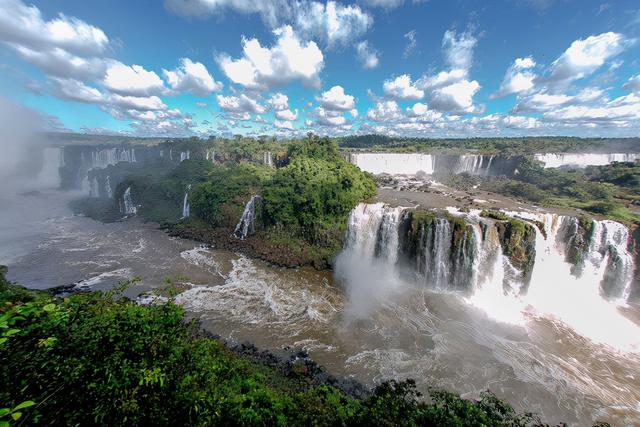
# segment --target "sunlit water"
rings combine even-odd
[[[38,194],[3,195],[0,219],[0,262],[10,265],[9,278],[39,289],[78,282],[89,288],[106,289],[121,280],[138,276],[143,280],[127,292],[132,296],[163,285],[166,276],[194,285],[175,299],[194,317],[202,319],[204,326],[230,339],[251,341],[264,348],[305,347],[312,357],[338,375],[351,375],[368,385],[389,378],[415,378],[424,391],[428,385],[449,389],[472,399],[488,388],[521,410],[537,412],[548,422],[564,421],[581,426],[599,418],[615,425],[632,425],[640,419],[640,354],[623,350],[625,344],[584,338],[580,333],[580,321],[601,322],[603,335],[607,328],[629,328],[625,334],[639,331],[639,307],[618,308],[600,305],[595,313],[569,314],[578,317],[565,319],[547,314],[556,310],[553,292],[570,292],[573,284],[550,284],[518,304],[495,306],[496,297],[479,293],[469,300],[452,294],[431,292],[387,275],[384,297],[371,303],[364,312],[352,308],[339,283],[335,283],[330,274],[307,269],[279,269],[241,255],[204,247],[193,241],[170,238],[151,224],[135,219],[105,225],[70,213],[65,205],[74,195],[46,189]]]

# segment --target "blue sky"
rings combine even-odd
[[[353,2],[294,0],[170,0],[151,2],[113,0],[82,2],[68,0],[25,2],[21,0],[0,0],[0,88],[4,97],[35,111],[59,128],[77,131],[159,136],[265,134],[287,137],[311,132],[334,135],[365,133],[434,137],[512,136],[517,135],[639,136],[640,124],[640,4],[635,0],[608,1],[572,0],[507,0],[482,2],[471,0],[365,0]]]

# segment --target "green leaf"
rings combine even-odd
[[[16,421],[21,418],[22,414],[21,412],[13,412],[11,415],[11,416],[15,422]]]
[[[0,338],[0,345],[5,343],[8,339],[9,338]]]
[[[56,307],[57,306],[53,303],[52,303],[45,305],[43,308],[44,311],[49,312],[54,311]]]
[[[18,405],[13,409],[14,411],[27,408],[32,406],[36,404],[35,403],[34,401],[24,401]]]
[[[11,412],[10,408],[0,408],[0,417],[2,417],[6,415]]]
[[[9,337],[16,334],[20,332],[20,329],[9,329],[11,330],[7,330],[2,336]]]

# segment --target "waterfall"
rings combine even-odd
[[[61,182],[59,169],[64,167],[64,153],[62,148],[56,147],[45,147],[42,152],[43,158],[42,166],[37,178],[38,183],[43,186],[49,186],[53,188],[59,187]]]
[[[463,155],[459,156],[457,164],[454,170],[455,175],[465,173],[472,175],[488,175],[494,156],[472,155]]]
[[[335,274],[338,279],[345,284],[350,302],[349,312],[357,316],[365,316],[372,307],[384,301],[387,295],[401,284],[397,265],[400,241],[399,236],[399,226],[403,217],[404,208],[394,208],[382,203],[372,204],[361,203],[350,213],[346,238],[345,246],[336,259],[335,268]]]
[[[164,151],[162,148],[159,152],[159,155],[162,160],[164,157]]]
[[[215,163],[215,151],[212,149],[208,149],[206,152],[206,160],[208,160],[214,163]]]
[[[249,235],[255,232],[254,220],[255,222],[255,203],[261,199],[261,197],[255,194],[246,204],[244,210],[240,219],[233,233],[233,237],[243,240]]]
[[[404,208],[394,208],[381,203],[359,205],[351,212],[343,255],[348,253],[351,260],[365,259],[395,274],[401,272],[403,277],[412,277],[415,282],[439,291],[462,291],[471,294],[482,287],[493,286],[500,288],[502,292],[517,295],[526,293],[549,282],[562,281],[580,282],[585,288],[592,288],[601,298],[625,301],[630,296],[634,281],[634,258],[629,248],[630,234],[628,228],[617,222],[606,220],[591,220],[582,225],[576,217],[548,214],[531,214],[523,212],[505,212],[509,216],[527,224],[535,235],[531,234],[531,256],[535,261],[530,265],[525,258],[529,252],[518,253],[519,263],[513,264],[510,257],[503,253],[504,245],[514,244],[520,237],[501,242],[501,233],[505,233],[502,221],[480,217],[478,212],[455,214],[408,210],[406,215],[402,214]]]
[[[362,170],[373,174],[414,175],[421,171],[427,174],[434,174],[434,156],[428,154],[412,153],[407,154],[399,153],[352,153],[349,157],[351,162],[357,166]]]
[[[190,215],[190,207],[188,199],[188,195],[191,188],[191,184],[190,183],[187,187],[187,191],[186,191],[184,196],[182,214],[182,218],[188,218]]]
[[[180,155],[180,162],[181,162],[185,160],[189,160],[190,158],[190,151],[188,150],[185,152],[181,152]]]
[[[589,153],[582,153],[578,154],[572,153],[547,153],[545,154],[538,154],[534,155],[535,160],[542,162],[545,168],[559,168],[563,167],[584,168],[588,166],[600,166],[607,165],[614,162],[634,162],[640,159],[640,154],[636,153],[615,153],[611,154]]]
[[[345,286],[352,312],[366,317],[373,306],[383,303],[388,296],[409,283],[439,292],[455,292],[497,320],[520,325],[532,316],[541,315],[559,319],[587,338],[622,348],[632,344],[639,329],[618,311],[618,306],[626,304],[634,286],[634,254],[629,250],[630,231],[622,224],[608,220],[586,220],[564,215],[518,212],[504,212],[533,231],[531,244],[536,250],[524,254],[534,260],[531,266],[508,254],[504,231],[508,221],[481,217],[479,212],[455,212],[418,211],[378,204],[359,204],[350,214],[344,248],[336,259],[334,271],[337,279]],[[616,327],[630,332],[625,335],[611,334]],[[531,267],[528,277],[522,269]]]
[[[172,149],[170,149],[169,152],[169,156],[171,161],[173,160]]]
[[[113,193],[110,181],[110,177],[108,174],[105,181],[105,189],[107,196],[109,199],[113,198]]]
[[[270,151],[265,151],[263,154],[263,164],[269,166],[269,167],[273,167],[273,163],[272,154]]]
[[[99,184],[96,176],[94,176],[90,181],[90,186],[89,193],[90,197],[97,198],[101,197],[100,196]]]
[[[131,188],[129,185],[125,191],[123,195],[123,202],[120,208],[122,214],[129,215],[135,215],[137,212],[137,208],[132,199],[131,194]]]

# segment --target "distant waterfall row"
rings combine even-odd
[[[467,173],[473,175],[512,175],[517,167],[518,159],[499,156],[471,155],[439,155],[416,153],[346,153],[346,159],[366,172],[374,174],[407,175],[414,175],[421,172],[427,174],[458,174]]]
[[[498,293],[518,295],[525,294],[536,287],[559,286],[563,283],[578,283],[583,292],[595,292],[604,298],[624,300],[628,299],[634,286],[634,257],[629,249],[630,231],[620,223],[606,220],[600,221],[550,214],[509,213],[496,219],[481,216],[479,211],[460,213],[418,211],[378,204],[359,204],[350,215],[345,248],[338,258],[338,276],[348,279],[350,264],[365,262],[372,271],[378,271],[390,282],[398,280],[421,284],[429,288],[442,291],[458,291],[470,296],[484,288],[494,288]]]
[[[634,162],[640,159],[640,154],[630,153],[615,153],[611,154],[601,153],[548,153],[534,155],[535,159],[543,163],[546,168],[584,168],[588,166],[601,166],[610,164],[614,162]]]
[[[407,175],[415,175],[421,172],[430,175],[434,174],[438,175],[465,174],[484,176],[514,175],[523,157],[519,156],[495,156],[474,154],[456,155],[413,153],[374,153],[358,152],[356,153],[345,153],[346,159],[364,171],[374,174]],[[535,160],[542,162],[545,168],[561,168],[565,167],[582,168],[589,166],[601,166],[616,162],[632,162],[640,159],[640,154],[629,153],[607,154],[587,153],[581,154],[561,153],[559,154],[538,154],[534,155]]]

